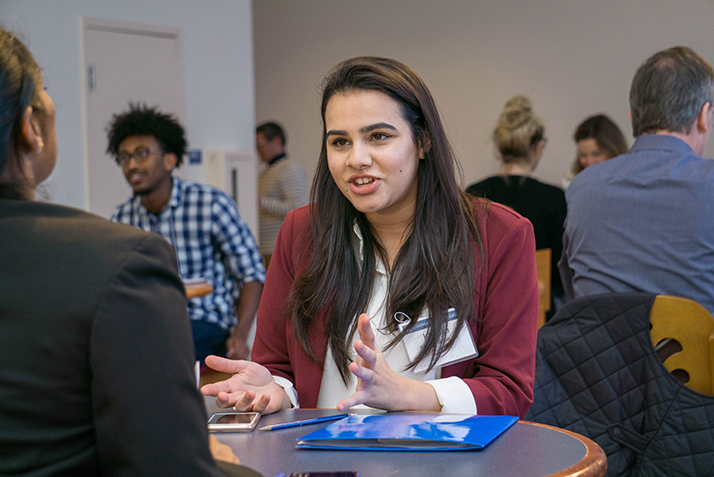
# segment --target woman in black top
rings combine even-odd
[[[555,310],[558,299],[564,295],[557,264],[562,252],[562,238],[566,213],[566,204],[564,192],[561,188],[535,180],[530,175],[537,166],[546,143],[543,123],[533,112],[530,100],[523,96],[515,96],[507,102],[494,129],[492,137],[499,151],[503,165],[499,173],[469,186],[466,191],[472,195],[485,198],[512,208],[517,212],[530,220],[533,225],[537,249],[550,248],[552,252],[551,275],[551,315]]]

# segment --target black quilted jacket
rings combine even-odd
[[[656,295],[640,293],[592,295],[571,301],[562,309],[539,331],[534,402],[525,419],[571,430],[591,438],[602,447],[608,457],[608,476],[714,476],[714,396],[700,394],[679,383],[662,365],[653,348],[649,332],[649,314]]]

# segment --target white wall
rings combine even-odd
[[[85,209],[85,139],[83,93],[81,85],[80,16],[181,28],[182,35],[185,99],[185,124],[190,148],[205,149],[254,150],[254,99],[251,0],[124,0],[120,1],[78,0],[2,0],[0,7],[0,24],[21,35],[42,68],[45,81],[57,109],[58,165],[46,184],[51,201]],[[116,180],[125,180],[118,172]]]
[[[328,70],[342,60],[359,55],[378,55],[399,59],[420,74],[432,91],[464,170],[465,185],[498,170],[490,135],[503,105],[515,93],[530,95],[536,112],[544,120],[549,141],[535,176],[558,184],[575,157],[572,134],[577,124],[587,116],[603,111],[615,120],[631,143],[632,139],[628,116],[628,94],[632,76],[642,61],[658,50],[677,45],[690,46],[714,64],[713,0],[629,0],[575,1],[553,0],[359,0],[348,2],[329,0],[272,0],[253,3],[257,122],[275,118],[284,124],[289,136],[288,151],[312,173],[317,162],[321,133],[318,86]],[[709,145],[707,157],[714,157],[714,138]]]

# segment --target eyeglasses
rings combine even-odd
[[[135,158],[138,164],[142,164],[147,161],[148,157],[152,154],[162,154],[165,152],[157,149],[142,148],[134,151],[134,153],[121,153],[114,158],[117,164],[123,167],[127,165],[131,160],[133,158]]]

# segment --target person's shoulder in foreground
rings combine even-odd
[[[57,160],[56,113],[53,101],[44,88],[42,74],[30,51],[16,36],[0,27],[0,101],[5,119],[0,126],[0,201],[0,347],[4,356],[0,364],[0,475],[218,475],[218,470],[210,455],[203,403],[196,390],[185,298],[171,247],[158,236],[113,223],[80,210],[35,202],[37,187],[51,175]],[[135,152],[129,155],[129,162],[151,156]],[[220,450],[217,440],[211,439],[211,450]]]
[[[191,343],[181,282],[176,275],[173,252],[169,244],[158,236],[72,208],[27,201],[0,201],[0,228],[3,232],[3,274],[12,275],[11,285],[0,293],[0,300],[11,307],[24,326],[17,329],[17,319],[0,337],[9,360],[0,372],[4,376],[7,372],[26,383],[24,388],[5,387],[1,406],[4,417],[26,415],[21,421],[1,419],[0,440],[17,443],[1,447],[13,454],[0,459],[17,472],[53,468],[71,472],[134,473],[141,475],[191,471],[192,475],[221,475],[208,451],[203,403],[195,388]],[[34,332],[31,340],[20,339],[17,333],[30,326]],[[16,438],[35,434],[31,446],[20,445]],[[23,293],[13,293],[14,289],[36,290],[31,301]],[[160,404],[163,392],[172,394],[172,405]],[[37,442],[43,442],[42,458],[35,455]]]

